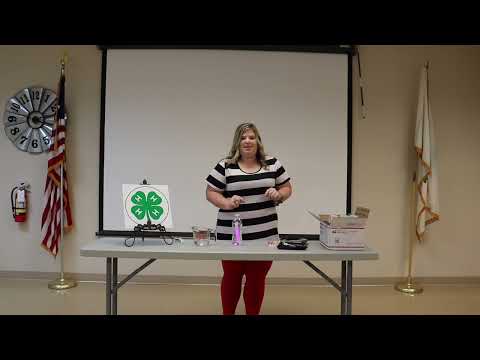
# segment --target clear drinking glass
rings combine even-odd
[[[207,246],[210,244],[210,240],[216,241],[216,234],[215,230],[206,227],[194,226],[192,228],[193,238],[194,244],[198,246]]]

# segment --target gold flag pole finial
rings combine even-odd
[[[66,64],[68,59],[68,56],[66,52],[65,51],[61,59],[61,69],[62,75],[64,75],[65,67]]]

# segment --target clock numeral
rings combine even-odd
[[[11,122],[16,122],[17,120],[18,119],[14,116],[8,116],[8,121]]]
[[[36,90],[37,91],[33,91],[33,99],[38,100],[40,99],[40,91]]]
[[[49,137],[48,136],[44,136],[42,139],[45,145],[49,145],[50,141]]]
[[[44,103],[48,103],[47,102],[50,97],[50,94],[47,93],[43,101]]]
[[[22,141],[21,139],[20,144],[23,144],[27,139],[28,141],[28,138],[24,136],[21,136]]]
[[[18,113],[20,109],[20,105],[19,105],[15,103],[11,103],[11,110],[12,110],[17,113]]]
[[[20,98],[20,100],[22,103],[22,105],[24,105],[28,103],[29,101],[28,97],[26,95],[22,95]]]
[[[13,127],[15,128],[10,129],[10,133],[14,136],[21,130],[17,127]]]
[[[37,148],[38,146],[38,140],[34,139],[31,143],[33,148]]]
[[[57,110],[57,105],[55,104],[53,104],[50,108],[53,113],[54,111],[54,114]]]

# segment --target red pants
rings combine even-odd
[[[234,315],[240,297],[243,275],[247,276],[243,294],[247,315],[258,315],[263,301],[265,286],[265,279],[268,272],[272,265],[272,261],[222,261],[222,265],[224,272],[221,284],[221,295],[223,311],[223,315]]]

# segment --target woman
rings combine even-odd
[[[217,240],[232,240],[232,221],[235,214],[240,214],[243,226],[242,234],[243,241],[258,240],[268,242],[279,240],[277,222],[276,206],[289,198],[292,192],[290,178],[281,163],[275,158],[266,156],[260,135],[254,124],[250,123],[245,123],[238,126],[235,132],[231,149],[228,157],[218,163],[207,178],[207,185],[206,196],[208,201],[219,208],[217,220]],[[221,296],[224,315],[234,315],[240,297],[243,274],[247,277],[243,294],[247,315],[258,315],[263,301],[265,286],[265,279],[272,264],[272,261],[221,261],[224,273],[221,285]]]

